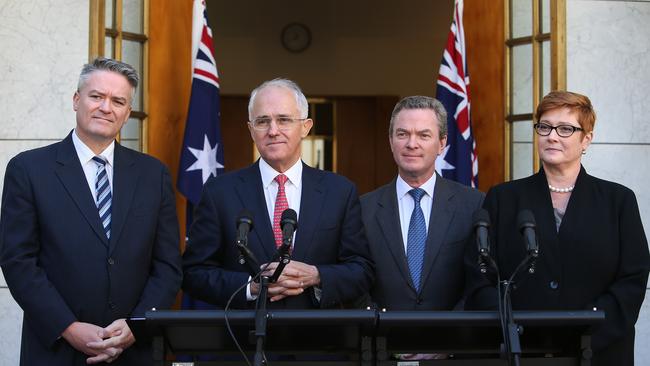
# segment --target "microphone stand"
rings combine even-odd
[[[251,278],[255,279],[259,273],[260,267],[258,261],[248,247],[248,241],[247,237],[242,239],[237,239],[235,244],[239,251],[240,255],[238,261],[242,265],[246,265],[250,274]]]
[[[504,314],[502,315],[505,320],[506,329],[504,335],[507,337],[504,341],[504,349],[506,352],[506,356],[508,360],[508,364],[514,363],[515,366],[519,366],[520,362],[521,348],[519,336],[522,329],[513,321],[512,309],[509,292],[510,286],[513,282],[504,279],[499,285],[501,287],[504,294],[503,298],[498,301],[502,301],[501,309],[503,310]]]
[[[535,261],[537,256],[537,252],[533,253],[529,253],[519,264],[515,269],[509,279],[500,282],[499,285],[503,291],[503,298],[498,300],[501,302],[500,307],[504,313],[502,316],[504,317],[507,328],[504,334],[508,337],[505,341],[505,346],[508,357],[508,363],[514,362],[515,366],[520,366],[521,346],[519,337],[523,332],[523,328],[515,323],[512,314],[512,306],[510,294],[510,290],[511,286],[514,282],[514,278],[528,265],[528,272],[532,274],[535,272]]]
[[[254,366],[260,366],[265,365],[266,363],[264,348],[266,338],[268,314],[266,305],[268,296],[268,292],[269,276],[261,276],[260,283],[260,288],[258,298],[256,303],[255,320],[255,327],[254,334],[256,341],[256,349],[254,359]]]
[[[254,358],[254,365],[259,366],[265,365],[266,361],[264,353],[264,345],[266,337],[267,323],[268,316],[266,306],[268,295],[269,276],[260,276],[259,282],[260,286],[258,298],[256,302],[255,321],[255,330],[253,331],[256,341],[256,350]],[[246,265],[253,281],[257,278],[260,272],[260,267],[256,259],[247,246],[247,238],[241,238],[236,240],[236,245],[240,253],[238,262],[242,265]]]
[[[483,251],[479,253],[479,263],[480,273],[486,274],[488,265],[495,270],[498,278],[497,282],[498,304],[500,323],[502,328],[503,342],[501,351],[503,357],[507,359],[508,365],[514,364],[516,366],[520,366],[521,348],[519,335],[523,333],[523,328],[515,323],[512,314],[512,305],[510,295],[510,289],[514,279],[521,271],[524,267],[528,266],[527,272],[531,273],[535,273],[535,262],[538,252],[530,253],[518,265],[509,279],[501,281],[498,266],[488,252]],[[503,296],[499,295],[503,291]]]
[[[293,239],[293,233],[290,234],[283,237],[283,243],[278,249],[275,257],[278,261],[278,265],[272,275],[269,279],[271,283],[275,283],[283,271],[286,265],[290,262],[291,258],[290,253],[291,244]]]
[[[254,334],[256,341],[256,350],[254,360],[254,365],[259,366],[266,365],[266,361],[264,347],[267,334],[267,326],[268,314],[267,310],[268,290],[269,283],[275,283],[285,267],[290,261],[290,249],[293,238],[293,232],[289,235],[284,235],[282,244],[278,249],[275,258],[277,258],[279,263],[274,272],[271,276],[261,276],[259,293],[256,305],[255,320],[255,327]]]

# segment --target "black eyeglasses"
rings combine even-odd
[[[570,125],[563,125],[553,126],[543,123],[536,123],[533,127],[538,135],[543,136],[549,136],[552,130],[556,130],[556,133],[561,137],[569,137],[576,131],[584,131],[584,128],[577,127]]]

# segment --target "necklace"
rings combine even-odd
[[[563,188],[561,188],[555,187],[549,184],[548,187],[549,188],[551,192],[560,193],[568,193],[572,192],[575,186],[573,185],[569,187]]]

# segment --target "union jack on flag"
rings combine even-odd
[[[192,51],[192,87],[183,143],[180,158],[178,181],[177,185],[179,190],[187,199],[187,205],[186,236],[188,232],[192,221],[193,206],[199,203],[203,185],[210,176],[216,176],[223,172],[223,150],[220,126],[220,100],[219,79],[215,60],[212,33],[207,21],[207,14],[204,0],[194,0],[193,16]],[[187,309],[201,309],[214,308],[214,306],[195,300],[184,294],[182,308]]]
[[[205,4],[205,0],[194,0],[193,39],[193,58],[192,87],[183,145],[181,153],[178,182],[178,189],[187,198],[189,203],[196,205],[199,201],[203,185],[211,175],[215,176],[223,171],[223,151],[220,127],[220,100],[219,79],[214,54],[212,31],[208,25]]]
[[[435,165],[438,172],[442,176],[472,187],[478,188],[478,162],[476,150],[476,143],[473,136],[470,115],[470,106],[469,77],[467,68],[465,42],[462,18],[463,12],[463,0],[455,0],[454,17],[448,37],[441,64],[437,81],[436,98],[444,105],[448,115],[447,123],[448,127],[447,145],[443,152],[437,159]]]

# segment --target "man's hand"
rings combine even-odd
[[[95,356],[87,359],[87,364],[93,364],[103,362],[109,363],[117,359],[122,352],[135,343],[135,338],[128,325],[124,319],[118,319],[105,328],[100,328],[102,332],[102,340],[91,342],[86,345],[97,353]]]
[[[67,327],[62,334],[62,337],[75,349],[89,356],[96,356],[99,352],[87,346],[90,342],[100,342],[104,338],[102,337],[104,329],[96,325],[77,321]]]
[[[313,286],[318,286],[320,283],[320,276],[318,270],[315,266],[296,261],[290,261],[284,268],[282,273],[276,282],[269,285],[268,294],[271,302],[277,301],[289,296],[294,296],[302,294],[306,288]],[[272,262],[266,269],[262,275],[271,276],[279,264],[278,262]],[[251,292],[253,291],[253,287],[251,287]]]

